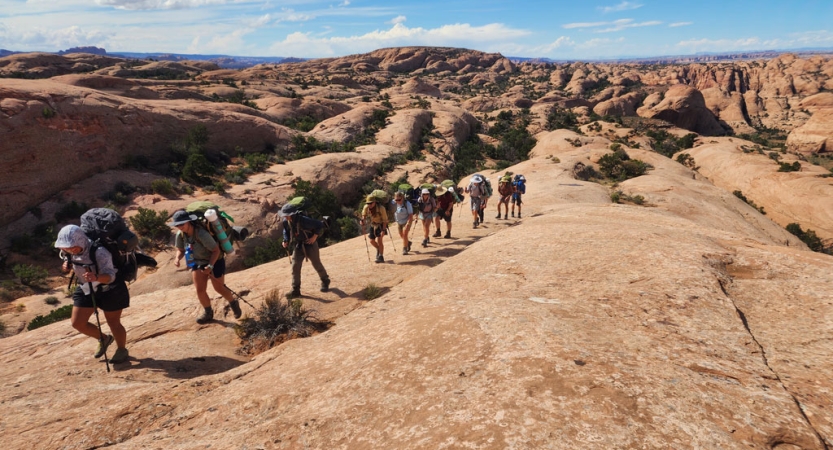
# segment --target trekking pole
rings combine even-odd
[[[255,309],[256,308],[243,297],[241,295],[234,291],[226,285],[224,283],[224,287],[230,291],[235,297],[241,300],[242,300],[253,309]]]
[[[388,225],[386,225],[387,234],[388,234],[392,242],[392,246],[395,252],[397,251],[395,245],[394,241],[391,234],[390,229]]]
[[[91,299],[93,304],[94,312],[96,318],[99,334],[100,335],[99,340],[100,345],[104,346],[104,335],[101,329],[100,320],[95,298],[94,289],[92,282],[88,282],[88,287],[89,285]],[[110,371],[109,360],[106,353],[106,348],[105,346],[103,354],[105,361],[107,373],[111,372]],[[86,267],[87,272],[91,272],[90,271],[89,267]]]
[[[359,226],[360,232],[364,238],[364,241],[366,245],[366,250],[367,256],[369,263],[373,263],[372,262],[369,255],[369,248],[366,234],[363,229],[360,222],[357,217],[357,225]]]

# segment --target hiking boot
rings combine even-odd
[[[437,238],[441,237],[441,234],[440,230],[438,230],[433,234],[434,235],[432,236]]]
[[[99,345],[97,350],[94,355],[94,358],[99,358],[104,354],[111,343],[113,342],[114,338],[112,335],[104,335],[103,339],[99,340]]]
[[[473,228],[477,228],[478,224],[478,222],[479,221],[475,220],[473,222]]]
[[[378,254],[375,261],[377,263],[383,263],[384,261],[384,259],[382,255],[380,254]]]
[[[507,214],[504,214],[504,217],[503,217],[505,220],[508,219]]]
[[[112,364],[118,364],[123,363],[127,361],[129,357],[129,351],[125,348],[118,348],[111,359],[108,361]]]
[[[293,290],[286,294],[286,298],[289,300],[296,298],[301,297],[301,294],[300,289],[293,289]]]
[[[329,291],[329,287],[330,281],[328,278],[327,280],[323,281],[322,282],[320,290],[322,292],[327,292]]]
[[[210,307],[205,307],[203,313],[195,320],[199,324],[205,324],[212,321],[213,319],[213,309]]]
[[[426,238],[422,241],[422,246],[425,247],[427,247],[429,240],[430,239]]]
[[[235,319],[240,319],[242,315],[242,311],[238,300],[233,300],[235,301],[229,302],[229,305],[233,313]]]
[[[444,236],[444,238],[448,239],[451,238],[450,232],[447,232]]]
[[[511,218],[512,216],[514,219],[515,215],[514,210],[511,214]]]
[[[517,217],[520,218],[521,218],[521,213],[519,212]]]
[[[496,219],[501,219],[501,215],[499,212],[496,217]]]

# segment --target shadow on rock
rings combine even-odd
[[[151,358],[135,358],[131,357],[128,361],[129,365],[125,364],[115,365],[113,367],[116,371],[137,370],[146,370],[154,372],[164,372],[168,378],[177,379],[189,379],[201,376],[222,373],[237,367],[246,362],[222,356],[206,356],[204,357],[195,357],[176,360],[162,360]]]

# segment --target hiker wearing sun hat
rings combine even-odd
[[[369,194],[366,198],[366,202],[362,212],[360,222],[363,228],[366,222],[366,218],[369,219],[368,235],[371,244],[377,251],[376,262],[380,263],[384,262],[384,237],[388,222],[386,206],[378,206],[377,198]]]
[[[326,226],[324,222],[308,217],[304,213],[307,204],[302,201],[298,203],[289,202],[283,205],[280,212],[283,240],[282,247],[290,250],[292,271],[292,290],[286,295],[289,300],[301,296],[301,273],[302,265],[305,259],[309,260],[319,276],[321,283],[320,292],[329,292],[330,280],[327,272],[320,259],[318,240],[324,233]]]
[[[402,239],[403,251],[403,255],[407,255],[410,250],[411,243],[408,238],[413,219],[413,208],[410,202],[405,197],[405,193],[401,191],[397,191],[394,195],[393,204],[395,209],[394,212],[394,219],[397,224],[399,234]]]
[[[451,238],[451,234],[453,210],[455,200],[453,194],[453,187],[448,189],[442,186],[441,186],[436,189],[437,211],[435,219],[436,233],[432,236],[437,237],[441,237],[441,222],[443,219],[446,223],[447,230],[444,238]]]
[[[429,240],[430,227],[437,210],[437,203],[435,198],[431,195],[431,191],[427,188],[423,188],[421,191],[417,206],[419,212],[418,216],[420,220],[422,220],[424,234],[424,238],[422,242],[422,247],[427,247]]]
[[[111,253],[103,246],[95,246],[82,229],[75,225],[67,225],[60,230],[54,246],[61,251],[64,262],[62,268],[64,272],[74,271],[79,281],[79,285],[72,295],[73,303],[71,318],[71,326],[82,333],[99,341],[98,350],[94,353],[95,358],[106,357],[106,351],[110,344],[115,341],[118,348],[109,363],[116,364],[126,362],[129,356],[126,347],[126,331],[120,320],[123,310],[130,305],[129,291],[124,280],[118,280],[116,276],[117,270],[114,265]],[[100,322],[97,327],[89,322],[90,317],[95,313],[98,322],[98,309],[101,309],[112,334],[108,335],[101,331]]]
[[[469,193],[471,208],[473,219],[473,228],[477,228],[480,222],[480,212],[483,207],[485,199],[487,195],[487,191],[485,187],[484,179],[480,174],[472,176],[470,184],[465,188],[465,192]]]

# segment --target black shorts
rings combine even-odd
[[[522,194],[518,193],[516,193],[512,195],[512,201],[511,199],[512,204],[516,204],[520,206],[522,203]]]
[[[437,217],[438,217],[450,223],[452,219],[453,215],[453,206],[452,206],[447,209],[449,210],[439,209],[437,211]],[[446,210],[448,213],[448,215],[446,215]]]
[[[375,239],[382,236],[382,232],[384,232],[386,227],[385,227],[381,225],[372,224],[369,228],[368,235],[371,239]]]
[[[110,285],[107,285],[107,290],[103,292],[104,285],[101,285],[95,293],[95,306],[104,311],[117,311],[129,307],[130,299],[128,288],[124,281],[118,281]],[[76,307],[93,308],[93,300],[91,295],[85,295],[80,286],[74,292],[72,296],[73,304]]]
[[[225,259],[221,257],[213,266],[212,272],[215,279],[224,276],[226,268]],[[206,265],[201,265],[191,270],[202,270]]]

